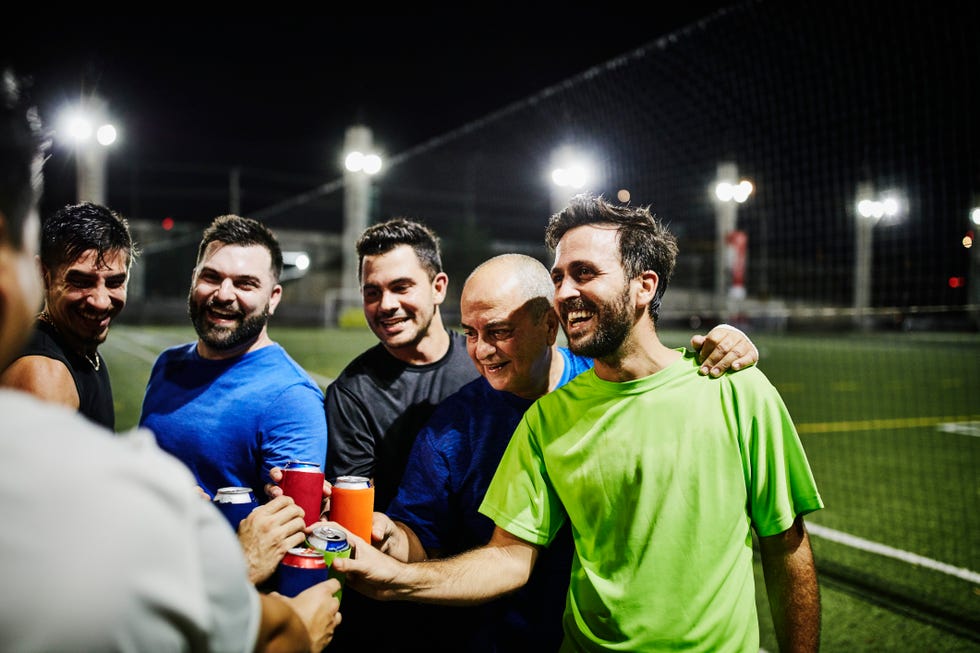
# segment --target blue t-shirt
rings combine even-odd
[[[409,524],[426,548],[438,548],[445,556],[487,544],[494,529],[494,523],[478,511],[489,483],[520,419],[533,402],[506,392],[495,390],[481,377],[464,386],[441,403],[416,439],[397,495],[387,511],[390,518]],[[475,623],[467,620],[467,627],[455,629],[465,632],[470,642],[459,650],[557,650],[562,638],[562,619],[573,551],[572,539],[566,526],[549,547],[541,551],[529,582],[517,592],[472,610],[468,617],[478,614]],[[564,368],[558,387],[592,366],[592,360],[580,357],[560,347]]]
[[[218,488],[229,486],[251,487],[259,504],[267,501],[263,486],[269,481],[268,470],[274,466],[282,467],[292,459],[324,464],[327,443],[322,391],[302,368],[276,343],[228,360],[206,360],[196,352],[196,342],[165,350],[151,369],[139,424],[153,430],[160,447],[185,463],[203,489],[213,496]]]

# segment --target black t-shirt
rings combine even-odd
[[[441,401],[478,376],[478,372],[467,354],[464,335],[450,331],[450,348],[441,360],[427,365],[410,365],[395,358],[379,343],[353,360],[327,389],[325,403],[328,428],[328,443],[325,473],[330,482],[340,475],[357,475],[375,478],[375,510],[384,512],[396,493],[416,436]]]
[[[41,356],[60,361],[67,367],[73,378],[80,401],[79,412],[91,420],[113,430],[115,425],[114,408],[109,374],[105,361],[100,359],[99,370],[95,369],[91,361],[66,346],[57,330],[52,325],[39,320],[31,337],[21,356]]]
[[[415,438],[440,402],[477,377],[478,372],[467,354],[464,335],[450,331],[450,347],[443,359],[428,365],[409,365],[395,358],[380,343],[355,358],[327,389],[325,403],[328,426],[328,444],[325,474],[330,482],[340,475],[359,475],[375,478],[375,510],[384,512],[396,494]],[[418,648],[434,653],[445,651],[432,642],[464,642],[479,613],[471,609],[401,602],[380,602],[372,600],[352,590],[344,591],[341,611],[344,619],[328,650],[340,653],[360,653],[366,650],[394,651]]]

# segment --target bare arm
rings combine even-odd
[[[347,535],[354,548],[355,557],[351,559],[335,559],[333,565],[336,570],[347,574],[347,583],[362,593],[380,600],[404,600],[451,605],[470,605],[482,603],[517,589],[526,583],[537,557],[538,547],[497,527],[488,544],[453,557],[410,564],[402,563],[378,551],[353,534]]]
[[[424,561],[431,557],[439,557],[423,547],[421,542],[413,530],[406,524],[392,520],[385,513],[375,512],[373,517],[372,528],[372,544],[380,551],[402,562],[411,563]]]
[[[798,516],[789,530],[777,535],[759,538],[763,568],[769,601],[780,651],[784,653],[817,651],[819,647],[820,623],[820,603],[819,588],[809,539],[802,516]]]
[[[721,324],[712,329],[706,336],[696,335],[691,338],[691,347],[699,352],[698,358],[702,364],[699,371],[703,375],[709,374],[714,377],[718,377],[730,368],[736,371],[756,363],[760,359],[758,350],[749,338],[741,330],[726,324]]]
[[[61,361],[43,356],[23,356],[12,363],[0,376],[0,385],[30,393],[43,400],[64,405],[75,410],[79,409],[80,401],[76,386],[69,370]]]
[[[340,588],[339,581],[332,579],[309,588],[294,598],[288,598],[276,593],[260,595],[261,605],[261,621],[255,648],[256,653],[267,653],[320,652],[332,640],[336,627],[340,624],[339,601],[334,595]]]

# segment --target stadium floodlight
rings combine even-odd
[[[375,153],[363,153],[359,151],[351,151],[346,155],[344,163],[346,169],[351,172],[362,172],[368,175],[372,175],[377,174],[381,170],[383,163],[381,156]]]
[[[980,207],[976,207],[972,209],[970,214],[971,220],[974,224],[980,226]]]
[[[76,197],[78,202],[89,201],[99,204],[106,204],[106,168],[107,148],[117,142],[119,134],[117,128],[108,118],[107,102],[98,95],[84,96],[77,105],[64,108],[55,122],[54,138],[73,150],[76,162]]]

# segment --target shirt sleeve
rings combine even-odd
[[[306,461],[323,465],[326,458],[327,442],[327,427],[323,409],[323,395],[318,388],[305,384],[292,384],[272,400],[268,411],[262,416],[261,427],[263,434],[262,447],[263,467],[262,474],[265,482],[269,482],[268,471],[274,466],[282,468],[290,461]]]
[[[528,417],[536,410],[533,406],[524,416],[511,438],[479,509],[481,513],[493,520],[497,526],[520,538],[537,545],[548,545],[566,519],[564,510],[548,479],[540,449],[534,434],[533,421]]]
[[[764,537],[781,533],[789,528],[797,516],[821,509],[823,504],[801,442],[786,406],[777,391],[760,372],[757,382],[749,386],[739,385],[736,391],[743,453],[743,469],[746,479],[750,517],[757,534]],[[741,374],[730,377],[735,381]]]
[[[327,388],[325,407],[328,436],[328,442],[325,472],[328,481],[343,475],[355,475],[375,478],[375,449],[374,432],[368,420],[368,411],[356,397],[345,388],[335,382]]]

